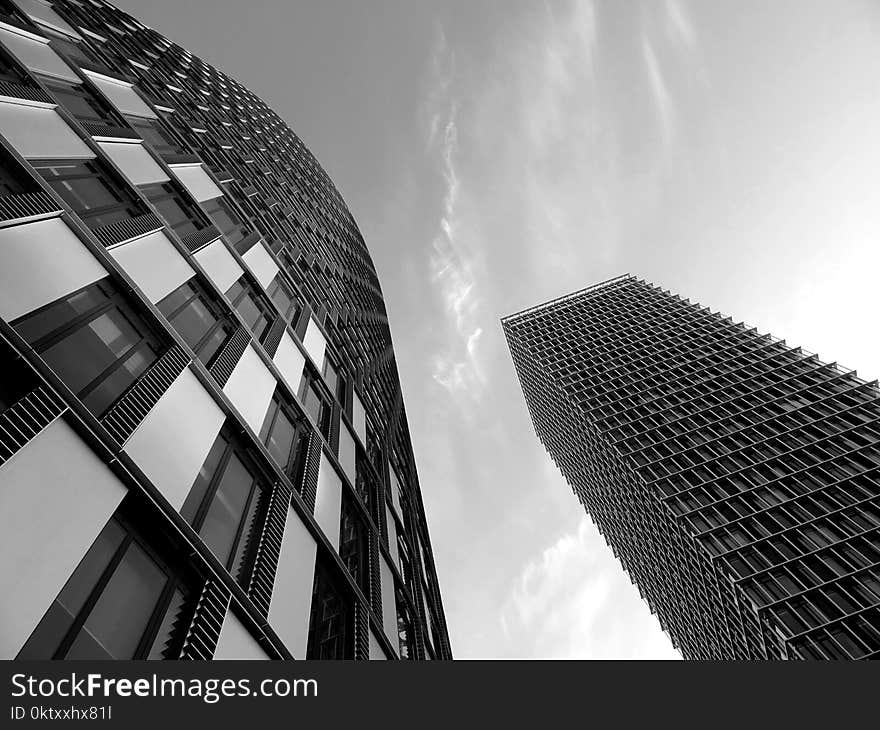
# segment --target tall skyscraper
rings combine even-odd
[[[287,125],[246,87],[102,0],[0,0],[0,465],[0,656],[7,658],[262,658],[449,659],[451,652],[382,293],[367,247],[342,199],[322,168]]]
[[[627,274],[503,319],[503,326],[536,432],[647,603],[685,659],[748,659],[877,658],[880,654],[880,390],[848,371]]]

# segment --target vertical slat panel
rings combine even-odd
[[[226,613],[230,604],[231,594],[227,588],[221,584],[209,579],[205,584],[198,601],[193,618],[185,638],[180,658],[186,660],[207,660],[213,658]]]

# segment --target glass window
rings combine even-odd
[[[32,162],[37,171],[45,178],[48,183],[90,228],[94,228],[138,216],[146,212],[140,203],[128,192],[123,183],[115,181],[109,172],[101,164],[94,160],[83,161],[43,162],[36,161]]]
[[[65,55],[80,66],[87,66],[95,64],[102,64],[102,62],[92,50],[86,47],[83,43],[77,42],[68,37],[50,31],[46,28],[42,26],[41,31],[46,37],[50,39],[50,46]]]
[[[398,641],[399,655],[402,660],[415,659],[415,640],[413,623],[411,618],[409,609],[403,596],[399,590],[395,591],[396,596],[398,627]]]
[[[133,657],[148,622],[153,613],[166,583],[167,576],[150,556],[137,543],[130,543],[68,651],[65,658],[70,659]]]
[[[102,101],[84,85],[74,85],[43,79],[44,83],[55,100],[80,121],[110,126],[120,126],[123,120],[116,115],[108,105]]]
[[[265,513],[265,493],[261,482],[247,464],[244,457],[227,436],[221,433],[212,448],[181,509],[181,515],[189,522],[218,559],[240,583],[245,584],[250,565],[250,554],[253,546],[252,535]]]
[[[201,202],[202,207],[216,226],[223,234],[229,243],[234,246],[245,238],[246,230],[243,226],[241,220],[228,203],[221,197]]]
[[[275,304],[281,314],[282,318],[287,322],[294,321],[298,318],[299,308],[293,295],[289,288],[283,281],[279,274],[270,282],[267,293]]]
[[[157,304],[158,309],[175,329],[191,347],[206,367],[210,367],[221,348],[235,328],[222,311],[219,305],[211,300],[199,284],[191,280],[169,294]]]
[[[367,531],[363,518],[354,501],[349,496],[344,490],[342,498],[340,542],[339,554],[350,573],[365,594],[369,596],[369,589]]]
[[[138,117],[128,116],[126,118],[131,127],[137,131],[141,138],[156,150],[161,156],[184,154],[185,150],[177,143],[172,134],[163,127],[159,121]]]
[[[117,514],[105,526],[19,653],[18,659],[90,659],[177,658],[193,606],[188,597],[194,593],[183,579],[173,573],[154,551],[146,546],[125,519]]]
[[[183,197],[171,183],[161,183],[142,186],[141,190],[158,212],[164,221],[180,238],[202,229],[206,226],[196,208]]]
[[[345,404],[345,380],[340,374],[338,368],[329,357],[325,356],[322,373],[326,384],[331,392],[335,394],[340,403]]]
[[[331,408],[329,400],[316,381],[312,380],[308,374],[304,374],[301,384],[299,397],[304,408],[314,421],[323,435],[329,439],[329,432],[331,416]]]
[[[354,659],[353,630],[353,614],[351,600],[341,588],[341,584],[319,558],[316,565],[306,659]]]
[[[260,433],[260,438],[273,458],[291,479],[295,480],[301,466],[307,441],[308,428],[301,416],[295,415],[293,408],[286,404],[276,395],[269,408]]]
[[[17,321],[14,326],[68,386],[96,416],[102,415],[157,358],[163,348],[159,339],[134,312],[112,285],[108,278]]]
[[[242,277],[236,281],[226,293],[233,307],[241,316],[245,323],[259,342],[266,335],[275,318],[269,305],[261,295]]]

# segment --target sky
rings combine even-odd
[[[880,7],[866,0],[563,0],[546,2],[514,0],[287,0],[116,0],[119,6],[251,88],[293,128],[333,179],[364,235],[382,283],[454,655],[458,658],[674,658],[678,656],[541,446],[533,431],[500,326],[500,317],[627,271],[875,379],[880,373],[877,267],[880,262]]]

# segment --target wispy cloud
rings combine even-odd
[[[535,647],[540,655],[561,658],[599,659],[680,658],[657,629],[656,619],[647,614],[635,587],[631,585],[621,569],[610,571],[606,566],[610,551],[594,526],[585,515],[574,531],[562,534],[537,557],[524,565],[502,611],[502,629],[510,642],[526,655]]]
[[[437,352],[433,354],[432,377],[457,399],[480,400],[485,382],[478,358],[478,348],[483,329],[478,323],[478,313],[481,303],[475,266],[476,259],[461,235],[462,222],[458,210],[460,182],[455,162],[459,151],[458,126],[459,104],[453,93],[455,58],[449,49],[443,31],[439,28],[431,63],[432,78],[423,108],[423,116],[427,119],[426,138],[429,151],[436,157],[444,185],[442,211],[437,232],[433,240],[430,262],[431,280],[441,300],[449,321],[448,331],[441,341]]]
[[[660,126],[663,143],[665,147],[671,143],[675,131],[674,127],[675,123],[673,101],[669,92],[660,63],[654,49],[654,46],[647,33],[642,34],[642,52],[649,84],[652,92]]]
[[[679,0],[666,0],[663,6],[666,20],[667,34],[670,38],[689,49],[693,49],[696,45],[697,39],[693,24],[686,9]]]

